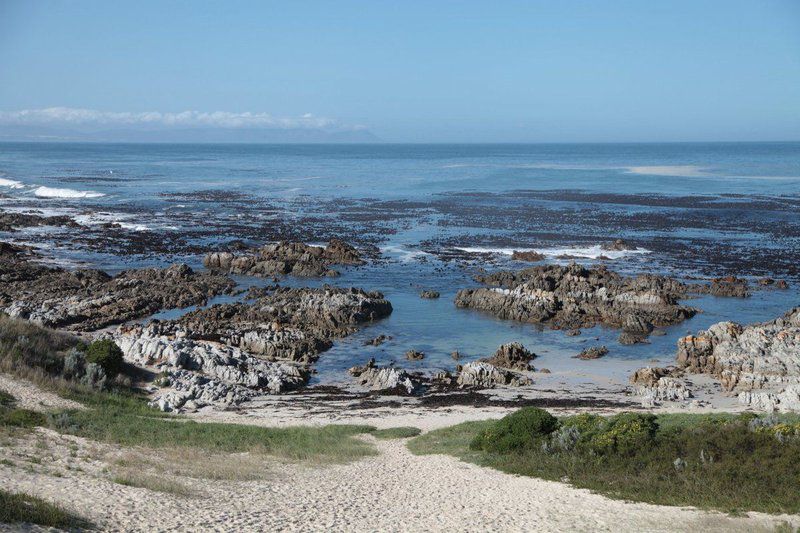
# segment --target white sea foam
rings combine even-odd
[[[379,248],[383,254],[389,255],[398,259],[402,262],[410,262],[422,257],[431,255],[429,253],[419,250],[413,250],[397,245],[389,245]]]
[[[120,227],[134,231],[151,231],[150,227],[144,224],[140,224],[132,221],[133,217],[129,215],[116,213],[98,212],[97,213],[85,214],[74,216],[73,218],[77,223],[88,226],[110,223],[118,224]]]
[[[711,177],[704,167],[693,165],[669,165],[667,166],[638,166],[626,167],[626,173],[644,175],[665,176],[688,177]]]
[[[481,247],[460,247],[456,249],[469,253],[486,253],[490,254],[511,256],[514,251],[525,252],[530,252],[534,251],[551,258],[566,257],[572,257],[590,259],[596,259],[601,257],[605,257],[611,259],[618,259],[632,255],[638,255],[651,253],[651,251],[643,248],[632,250],[605,250],[599,245],[577,247],[531,248],[503,248]]]
[[[63,199],[86,198],[96,198],[105,196],[105,194],[92,191],[82,191],[64,188],[54,188],[43,186],[39,186],[34,192],[35,196],[42,198],[59,198]]]
[[[4,178],[0,178],[0,187],[7,187],[15,189],[23,188],[24,186],[21,182],[9,179]]]

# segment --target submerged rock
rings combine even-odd
[[[630,251],[637,250],[637,247],[630,244],[626,241],[622,239],[617,239],[611,242],[604,243],[600,246],[602,250],[607,251]]]
[[[514,342],[501,345],[493,356],[482,360],[485,362],[498,367],[522,371],[527,371],[531,370],[530,361],[534,359],[536,355],[525,348],[521,343]]]
[[[534,267],[517,272],[503,271],[476,279],[494,287],[459,290],[455,300],[456,306],[483,310],[501,318],[549,325],[553,328],[569,330],[603,325],[627,330],[645,337],[655,327],[678,323],[694,315],[697,310],[677,304],[677,299],[686,295],[689,287],[673,279],[661,276],[645,275],[634,278],[623,277],[603,267],[588,268],[575,264],[568,266],[551,265]]]
[[[589,360],[598,359],[608,354],[609,350],[604,346],[598,346],[596,347],[591,347],[587,348],[582,351],[575,357],[582,360]]]
[[[440,297],[440,293],[438,291],[432,290],[425,290],[420,293],[420,297],[424,299],[437,299]]]
[[[749,286],[747,280],[733,276],[727,276],[729,277],[715,278],[707,285],[696,285],[694,291],[699,293],[722,297],[733,297],[744,298],[749,296]]]
[[[512,260],[523,262],[538,262],[547,259],[545,255],[535,251],[520,251],[514,250],[511,256]]]
[[[280,242],[266,245],[249,253],[239,254],[232,252],[214,252],[206,255],[203,261],[204,266],[210,270],[234,274],[267,277],[279,275],[290,275],[306,277],[335,276],[339,273],[329,267],[333,265],[360,265],[364,262],[355,248],[337,239],[332,239],[325,248],[294,242]]]

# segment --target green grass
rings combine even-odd
[[[92,528],[92,524],[85,520],[53,504],[36,497],[25,494],[15,493],[0,489],[0,523],[12,524],[17,523],[32,523],[47,527],[62,528],[60,529],[77,528],[88,529]]]
[[[388,428],[374,431],[371,434],[376,438],[385,440],[392,439],[401,439],[413,437],[420,435],[422,431],[418,428],[405,426],[403,427]]]
[[[51,416],[51,426],[58,431],[73,434],[93,440],[127,446],[141,446],[160,449],[191,448],[216,453],[256,452],[294,461],[329,462],[346,462],[377,453],[374,446],[355,437],[375,430],[372,426],[338,425],[311,427],[270,428],[248,425],[220,423],[201,423],[161,412],[147,406],[144,399],[132,395],[103,393],[74,393],[69,396],[85,404],[89,409],[67,411]]]
[[[540,443],[510,453],[490,453],[469,448],[478,434],[496,428],[496,421],[469,422],[427,433],[410,440],[406,446],[415,454],[445,454],[510,473],[558,481],[568,477],[570,484],[615,498],[678,506],[688,505],[731,512],[758,511],[773,513],[798,513],[800,507],[800,437],[779,442],[774,433],[750,431],[744,419],[731,415],[680,415],[660,415],[657,420],[659,427],[652,443],[625,453],[594,451],[588,445],[567,451],[545,451]],[[781,422],[797,422],[797,416],[784,416]],[[676,468],[674,462],[679,457],[686,463],[682,468]]]
[[[151,491],[180,496],[191,496],[195,494],[190,488],[176,481],[174,481],[162,475],[153,475],[141,472],[130,470],[125,470],[117,473],[111,480],[116,483],[127,486],[146,489]]]

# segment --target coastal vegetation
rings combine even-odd
[[[12,524],[17,523],[31,523],[43,526],[64,529],[76,528],[85,529],[90,529],[93,524],[43,499],[22,493],[14,493],[0,488],[0,523]]]
[[[429,432],[409,441],[408,447],[415,454],[449,454],[464,460],[510,473],[566,482],[615,498],[662,504],[718,509],[728,512],[759,511],[774,513],[797,513],[800,509],[800,494],[796,489],[800,480],[800,420],[796,416],[719,415],[656,415],[637,413],[623,413],[608,417],[586,414],[557,418],[538,408],[523,408],[498,421],[469,422]]]

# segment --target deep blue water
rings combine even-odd
[[[115,221],[124,224],[119,248],[64,229],[40,228],[4,235],[0,238],[32,243],[61,263],[84,262],[106,269],[183,260],[198,266],[200,254],[190,245],[221,243],[238,237],[253,245],[284,235],[316,243],[334,235],[380,250],[378,264],[345,272],[330,283],[383,290],[396,309],[391,317],[334,346],[317,364],[321,381],[341,378],[343,369],[370,357],[422,368],[453,367],[450,352],[457,349],[471,358],[489,355],[500,343],[518,340],[540,355],[535,365],[558,370],[582,365],[582,371],[603,374],[640,365],[644,359],[672,360],[677,337],[725,318],[745,322],[771,319],[798,304],[797,267],[800,263],[800,143],[755,143],[550,145],[164,145],[9,143],[0,145],[0,206],[6,210],[66,213],[95,229],[102,222]],[[790,291],[758,291],[748,300],[701,298],[690,303],[705,311],[645,346],[618,346],[616,332],[596,328],[579,337],[495,319],[476,312],[456,309],[452,302],[457,289],[474,285],[470,275],[478,268],[521,268],[501,252],[523,247],[551,251],[552,260],[564,250],[585,255],[584,263],[594,263],[599,243],[618,237],[629,239],[649,253],[620,254],[608,266],[629,273],[652,271],[702,277],[718,272],[751,276],[770,275],[794,280]],[[596,337],[612,349],[601,361],[577,362],[570,357]],[[466,248],[499,253],[446,262],[447,254]],[[362,346],[364,339],[386,332],[396,339],[378,348]],[[401,355],[411,347],[428,353],[422,363],[407,363]],[[440,300],[421,300],[417,293],[425,287],[442,291]],[[308,280],[286,280],[291,284],[316,284]]]

